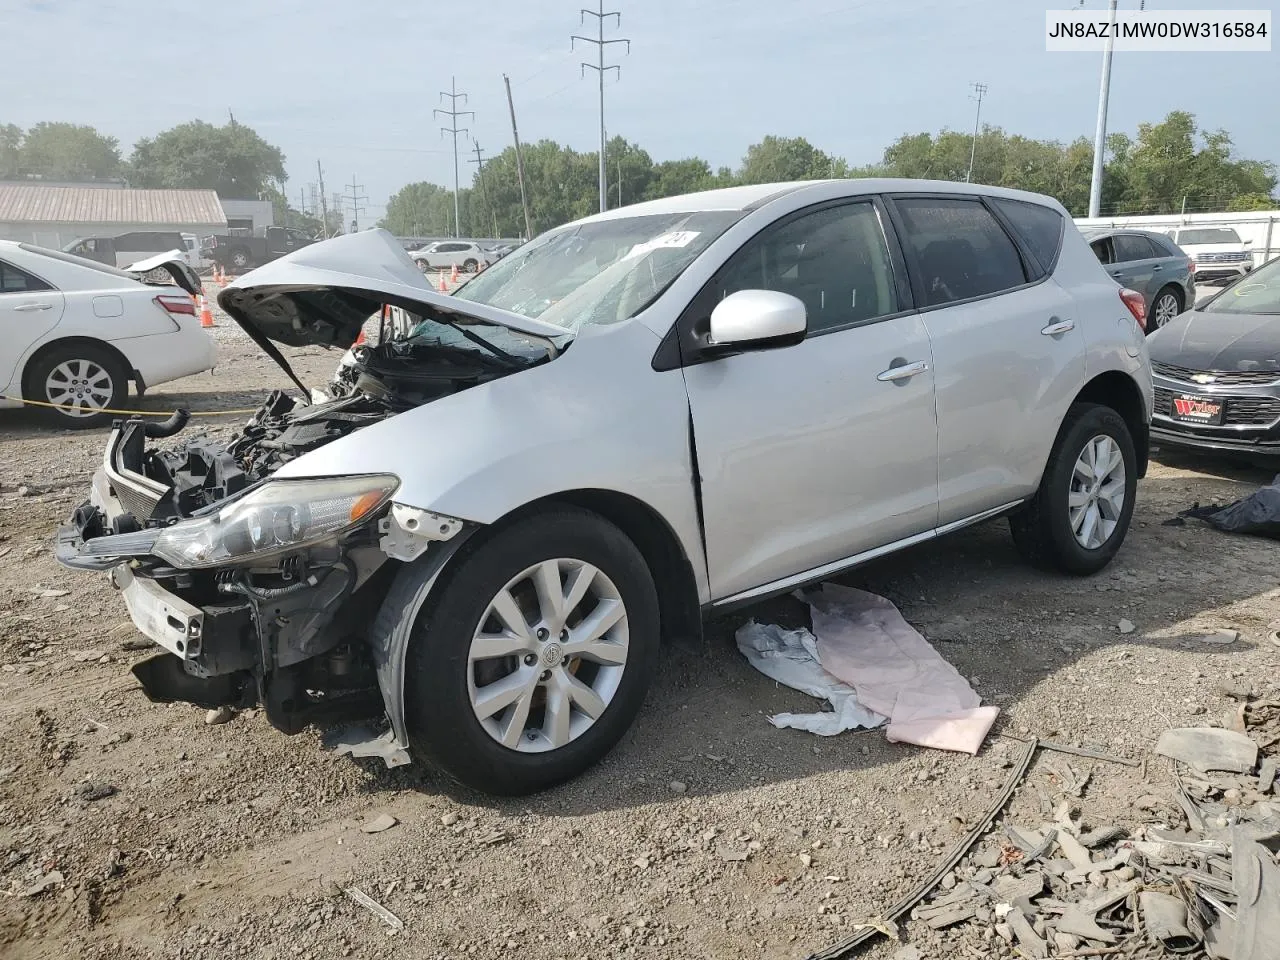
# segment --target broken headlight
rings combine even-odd
[[[184,520],[160,531],[151,552],[178,568],[196,568],[217,566],[244,560],[264,558],[318,543],[352,528],[371,518],[398,488],[399,479],[388,474],[344,478],[270,481],[209,516]]]

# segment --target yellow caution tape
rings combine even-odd
[[[119,415],[160,417],[167,418],[177,411],[162,412],[114,409],[110,408],[94,408],[92,413],[105,413]],[[0,394],[0,399],[16,401],[26,405],[65,410],[84,410],[85,408],[67,404],[57,404],[27,399]],[[258,408],[247,409],[214,411],[189,411],[190,416],[213,416],[246,415],[256,413]]]

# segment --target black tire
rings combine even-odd
[[[248,268],[251,264],[251,258],[248,252],[240,247],[232,251],[230,255],[230,263],[232,267],[241,270]]]
[[[624,734],[639,711],[656,667],[659,642],[659,614],[655,583],[640,551],[618,528],[592,512],[570,507],[557,507],[516,522],[473,545],[467,544],[452,561],[414,626],[407,657],[405,680],[406,719],[414,752],[466,786],[494,795],[526,795],[571,779],[602,758]],[[493,597],[513,577],[539,561],[556,557],[579,559],[597,566],[617,586],[628,615],[628,651],[626,665],[613,699],[595,723],[563,747],[540,753],[523,753],[503,746],[483,729],[472,708],[468,688],[469,652],[472,636]]]
[[[1151,309],[1146,327],[1146,333],[1149,335],[1169,320],[1181,313],[1184,308],[1183,295],[1175,286],[1169,285],[1161,289],[1153,299]],[[1175,312],[1162,323],[1158,323],[1156,319],[1161,311],[1161,305],[1171,300]]]
[[[474,259],[469,258],[463,262],[462,271],[471,273],[476,271],[478,267],[478,262]]]
[[[1132,436],[1123,418],[1110,407],[1076,402],[1071,406],[1061,426],[1036,495],[1025,507],[1010,516],[1010,526],[1015,545],[1026,560],[1036,566],[1082,576],[1095,573],[1109,564],[1122,544],[1132,517],[1137,485],[1137,461]],[[1068,502],[1075,463],[1088,443],[1100,435],[1108,436],[1115,441],[1122,455],[1125,469],[1125,497],[1115,529],[1100,546],[1089,550],[1077,540],[1071,525]]]
[[[431,268],[428,262],[424,258],[417,261],[418,267],[423,274],[427,274]]]
[[[103,387],[101,394],[107,400],[99,405],[109,409],[122,409],[128,396],[129,372],[114,353],[104,347],[89,343],[76,342],[58,346],[39,357],[28,368],[24,377],[24,396],[40,403],[67,403],[66,395],[50,388],[50,380],[55,371],[64,364],[82,363],[96,366],[110,380],[105,386],[99,378],[95,385]],[[101,413],[85,416],[78,416],[66,410],[41,406],[36,408],[47,423],[66,429],[88,429],[108,425],[119,414]]]

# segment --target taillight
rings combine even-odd
[[[192,316],[196,316],[196,308],[194,299],[189,296],[179,296],[159,295],[154,298],[154,302],[171,314]]]
[[[1122,288],[1119,292],[1119,296],[1131,313],[1141,329],[1145,332],[1146,328],[1146,307],[1144,298],[1142,294],[1129,288]]]

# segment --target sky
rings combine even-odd
[[[286,153],[290,197],[316,180],[316,160],[324,167],[327,193],[349,192],[353,177],[368,199],[363,221],[381,216],[388,197],[409,181],[427,180],[453,186],[452,148],[433,112],[454,80],[476,116],[459,118],[470,134],[459,138],[462,185],[469,183],[476,141],[489,156],[513,142],[502,77],[510,75],[521,140],[553,139],[584,151],[598,148],[598,81],[579,62],[596,58],[594,46],[570,44],[570,34],[595,34],[594,17],[579,23],[580,0],[486,0],[446,5],[405,0],[230,0],[199,4],[169,0],[0,0],[0,122],[27,127],[44,120],[90,124],[119,140],[126,156],[133,141],[194,118],[221,124],[233,113]],[[608,47],[608,62],[622,66],[605,80],[607,132],[641,144],[656,161],[700,155],[714,167],[738,165],[748,145],[768,134],[799,136],[856,165],[873,162],[901,133],[973,128],[972,82],[988,84],[981,120],[1024,136],[1064,140],[1094,136],[1101,54],[1049,53],[1044,50],[1045,10],[1078,6],[1011,0],[612,0],[603,9],[621,11],[621,25],[609,19],[605,37],[631,39]],[[1202,127],[1229,130],[1240,156],[1280,163],[1280,129],[1273,106],[1280,64],[1280,44],[1274,53],[1125,53],[1114,56],[1108,130],[1129,132],[1178,108],[1194,113]],[[1249,4],[1152,0],[1147,9],[1236,9]],[[1105,0],[1083,1],[1105,17]]]

